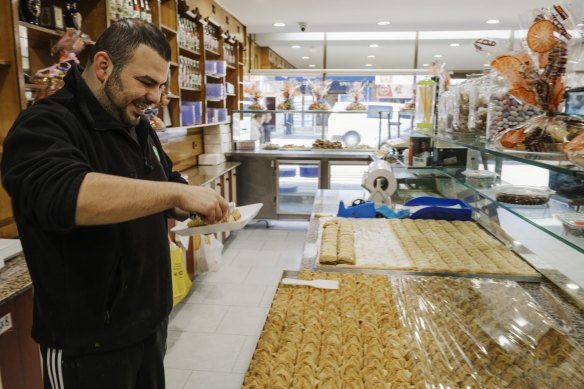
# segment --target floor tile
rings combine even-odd
[[[200,303],[204,301],[205,297],[209,292],[209,291],[213,289],[213,285],[209,284],[198,283],[196,277],[193,283],[191,289],[185,298],[180,304],[189,303]]]
[[[244,344],[240,353],[237,358],[232,372],[237,373],[246,373],[256,348],[259,336],[248,336],[245,340]]]
[[[172,317],[169,325],[169,329],[175,331],[206,332],[212,333],[216,331],[229,309],[227,306],[196,304],[191,304],[187,303],[179,307],[177,313]]]
[[[173,347],[168,348],[165,360],[165,365],[167,368],[200,370],[220,372],[230,372],[234,366],[236,360],[242,348],[246,338],[246,336],[221,334],[203,334],[188,332],[182,332]]]
[[[262,246],[265,240],[265,237],[257,236],[250,236],[252,237],[237,238],[228,246],[232,249],[256,249]]]
[[[260,285],[269,286],[278,284],[281,278],[283,273],[281,269],[276,267],[252,267],[249,272],[244,282],[247,285]]]
[[[208,291],[201,302],[205,304],[211,304],[237,306],[259,306],[265,291],[265,286],[261,285],[245,284],[214,284]]]
[[[192,372],[192,370],[165,368],[165,375],[166,389],[183,389]]]
[[[268,309],[264,307],[231,307],[225,315],[217,329],[216,333],[230,334],[251,336],[252,335],[259,335],[263,327],[267,315]]]
[[[224,373],[220,373],[201,371],[193,371],[187,383],[184,387],[184,389],[239,389],[243,382],[244,374]]]
[[[209,284],[232,283],[240,283],[244,281],[246,277],[249,272],[250,268],[249,266],[232,266],[222,265],[218,271],[212,272],[207,272],[200,274],[195,278],[195,282],[201,284]]]
[[[268,251],[256,249],[241,249],[238,253],[233,260],[231,264],[233,266],[251,266],[249,267],[257,266],[274,267],[278,264],[280,257],[280,251]]]

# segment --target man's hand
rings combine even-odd
[[[178,208],[187,211],[194,211],[203,216],[211,223],[219,222],[225,216],[228,214],[228,203],[215,191],[211,189],[197,186],[184,185],[181,189]]]

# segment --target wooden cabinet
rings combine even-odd
[[[42,388],[42,375],[41,360],[38,345],[32,340],[30,333],[32,326],[32,313],[33,295],[32,288],[28,290],[11,300],[0,305],[0,388],[13,389],[35,389]]]

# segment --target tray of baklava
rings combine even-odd
[[[366,219],[333,217],[320,219],[316,244],[317,258],[314,268],[331,271],[358,271],[369,269],[375,272],[457,276],[499,278],[528,282],[536,282],[541,280],[541,275],[517,254],[474,221],[456,221],[415,219]]]
[[[243,383],[243,389],[260,388],[405,388],[544,388],[584,387],[584,349],[569,333],[575,329],[560,325],[543,310],[533,298],[514,281],[477,278],[417,276],[329,272],[318,271],[284,275],[305,280],[338,280],[338,289],[321,289],[303,285],[279,284]]]

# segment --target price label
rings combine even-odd
[[[13,323],[10,312],[9,314],[8,312],[7,314],[1,317],[0,320],[0,335],[1,335],[9,330],[13,327]]]

